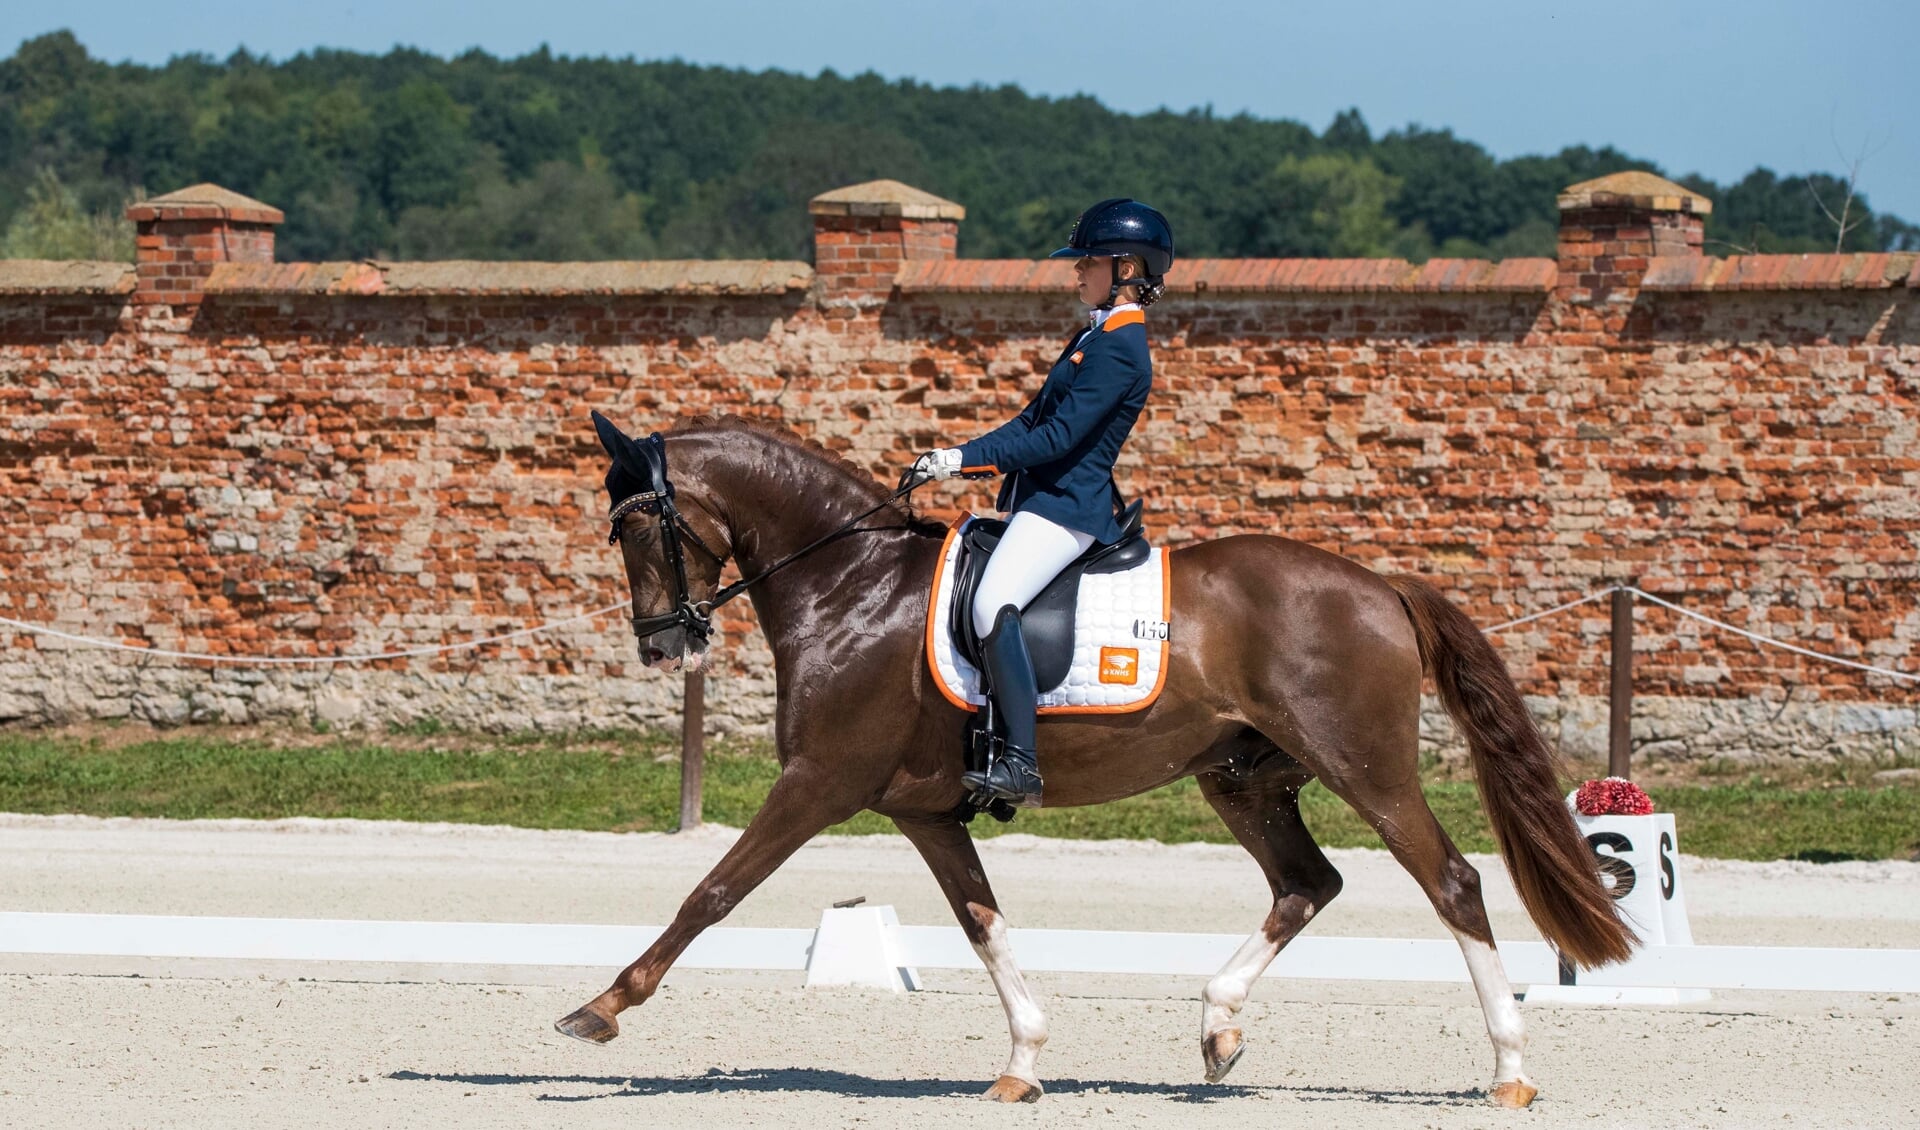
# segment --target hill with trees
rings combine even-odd
[[[285,209],[278,245],[281,259],[403,258],[576,259],[679,257],[808,257],[810,230],[802,202],[819,191],[880,176],[898,179],[966,204],[962,256],[1027,258],[1059,244],[1080,207],[1106,195],[1135,195],[1172,216],[1184,254],[1219,256],[1551,256],[1560,187],[1621,169],[1659,167],[1611,148],[1568,147],[1553,155],[1499,159],[1447,130],[1410,127],[1375,136],[1357,111],[1343,112],[1321,133],[1298,122],[1198,110],[1119,114],[1089,97],[1037,98],[1011,86],[958,89],[827,72],[815,77],[664,62],[558,57],[544,49],[509,60],[475,50],[450,59],[402,48],[379,56],[321,49],[278,62],[250,55],[177,57],[158,67],[93,59],[67,31],[27,40],[0,67],[0,257],[132,258],[131,228],[119,217],[129,199],[210,180]],[[1843,199],[1846,181],[1824,172],[1786,177],[1759,168],[1729,186],[1688,174],[1673,178],[1713,199],[1709,252],[1832,250]],[[1920,229],[1853,197],[1844,249],[1920,249]]]

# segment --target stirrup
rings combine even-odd
[[[1018,807],[1041,807],[1044,782],[1038,770],[1034,752],[1004,745],[992,759],[986,772],[971,771],[962,775],[962,783],[972,791],[976,805],[983,808],[995,800]]]

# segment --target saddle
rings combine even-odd
[[[1143,532],[1142,500],[1135,500],[1117,516],[1123,533],[1115,543],[1096,543],[1067,566],[1022,610],[1022,628],[1033,664],[1038,692],[1044,693],[1059,687],[1069,674],[1075,646],[1075,611],[1083,575],[1124,572],[1146,560],[1152,550]],[[997,519],[977,519],[968,524],[954,568],[955,581],[949,618],[949,634],[956,649],[970,663],[981,666],[980,642],[974,630],[971,610],[975,593],[988,561],[1004,534],[1007,522]]]

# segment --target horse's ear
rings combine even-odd
[[[590,415],[599,438],[610,458],[617,462],[621,460],[624,453],[631,449],[632,441],[617,426],[595,409]]]

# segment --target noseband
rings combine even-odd
[[[667,472],[664,437],[657,431],[637,446],[641,454],[648,489],[619,501],[609,512],[609,544],[619,544],[625,519],[637,512],[658,518],[663,548],[671,567],[673,581],[672,610],[649,616],[634,615],[629,622],[638,640],[675,625],[684,629],[688,636],[704,643],[712,636],[712,612],[762,580],[823,545],[849,532],[861,521],[913,491],[926,480],[914,480],[911,471],[902,475],[900,487],[881,501],[828,533],[755,574],[717,590],[709,600],[693,602],[687,585],[682,534],[723,567],[727,558],[711,549],[688,524],[675,505],[675,491]],[[959,476],[966,478],[986,477],[978,473]]]

